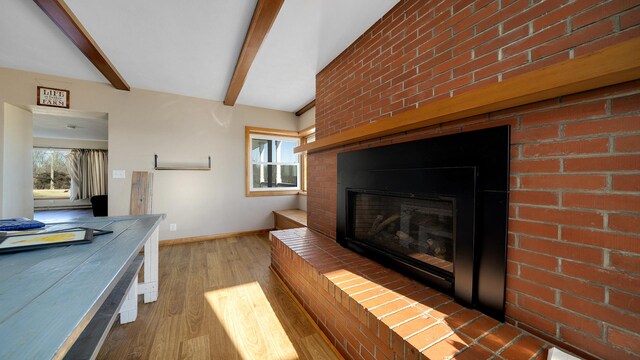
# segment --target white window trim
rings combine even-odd
[[[300,144],[300,137],[293,131],[291,136],[273,135],[268,133],[268,130],[263,130],[257,131],[251,128],[247,127],[247,178],[247,195],[259,193],[267,193],[277,195],[280,193],[290,194],[292,192],[299,192],[301,188],[301,158],[300,154],[294,154],[297,158],[298,162],[294,163],[270,162],[261,162],[258,164],[273,165],[296,165],[297,171],[297,187],[271,188],[253,188],[253,165],[258,163],[252,162],[251,153],[251,144],[253,139],[278,140],[280,141],[295,142],[298,147]],[[277,130],[272,131],[277,132]]]

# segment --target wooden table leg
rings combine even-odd
[[[158,246],[159,238],[159,230],[157,227],[145,244],[144,249],[144,283],[139,284],[138,289],[138,294],[144,294],[144,303],[147,303],[156,301],[158,297],[158,272],[159,250]]]
[[[128,292],[120,310],[120,323],[123,324],[132,322],[136,320],[137,316],[138,280],[136,275],[133,279]]]

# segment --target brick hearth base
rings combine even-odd
[[[508,324],[500,323],[477,311],[465,308],[453,302],[452,298],[401,275],[342,247],[332,240],[310,230],[304,228],[271,232],[271,262],[273,270],[279,275],[337,349],[347,358],[360,359],[441,359],[451,357],[458,359],[482,359],[494,357],[508,359],[544,359],[550,345]]]

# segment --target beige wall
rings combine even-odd
[[[3,158],[2,171],[3,175],[2,190],[2,210],[0,216],[4,218],[25,217],[32,217],[33,213],[32,182],[33,184],[32,165],[32,113],[10,104],[4,102],[3,121]]]
[[[298,195],[297,208],[302,210],[307,211],[307,195]]]
[[[296,207],[297,196],[257,197],[244,197],[245,175],[244,125],[297,130],[297,118],[291,113],[244,106],[227,107],[220,102],[136,89],[129,92],[115,90],[111,85],[56,77],[7,69],[0,69],[0,100],[23,105],[33,105],[36,100],[36,85],[43,85],[71,90],[71,109],[104,112],[109,114],[109,215],[128,215],[132,171],[154,171],[154,191],[153,205],[154,213],[167,213],[167,219],[160,226],[160,239],[168,239],[269,228],[273,226],[271,211]],[[161,164],[166,162],[196,165],[205,164],[208,156],[212,156],[212,171],[157,171],[153,170],[153,155],[158,153]],[[115,169],[126,171],[126,179],[114,179],[110,176]],[[168,232],[170,223],[177,224],[178,232]]]
[[[299,117],[298,118],[298,130],[302,130],[307,128],[315,124],[316,106],[307,111]]]

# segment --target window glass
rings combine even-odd
[[[269,140],[256,138],[252,138],[252,162],[284,163],[298,163],[298,155],[294,153],[293,149],[298,145],[298,141]]]
[[[298,138],[287,138],[275,137],[259,134],[251,134],[251,164],[250,168],[251,172],[250,176],[251,180],[250,187],[250,191],[271,190],[295,190],[300,188],[299,181],[300,173],[299,156],[294,153],[294,149],[299,143]]]
[[[33,148],[33,198],[54,198],[69,197],[70,179],[64,158],[69,154],[69,150],[46,149],[38,148]]]
[[[298,145],[298,141],[284,141],[278,146],[281,146],[281,149],[278,154],[277,162],[282,163],[298,163],[298,155],[294,153],[294,148]]]

